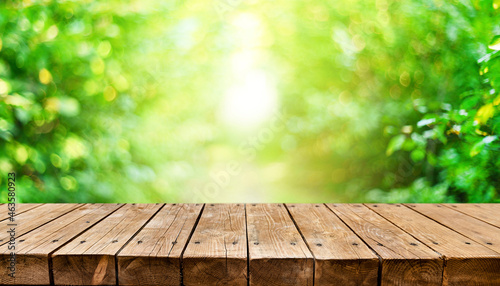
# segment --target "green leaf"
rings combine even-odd
[[[462,101],[461,106],[460,104],[461,109],[468,110],[476,106],[480,99],[480,96],[474,95],[476,96],[471,96],[466,98]]]
[[[492,40],[489,45],[488,48],[492,49],[493,50],[500,50],[500,35],[496,35]]]
[[[406,136],[401,134],[392,138],[389,143],[386,152],[387,156],[393,155],[392,154],[396,151],[397,151],[401,149],[405,141],[406,137]]]
[[[485,143],[482,141],[477,142],[479,143],[474,144],[470,151],[470,156],[473,157],[477,155],[484,149]]]
[[[424,151],[420,149],[415,149],[417,150],[412,151],[410,155],[412,160],[415,162],[419,162],[425,158],[425,153]]]

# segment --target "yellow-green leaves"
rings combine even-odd
[[[500,95],[499,95],[494,99],[493,104],[495,106],[500,105]]]
[[[91,67],[92,72],[97,75],[99,75],[103,73],[105,69],[105,63],[101,58],[97,57],[96,58],[92,60],[90,65]]]
[[[425,157],[425,151],[420,149],[416,149],[412,151],[410,155],[412,160],[415,162],[419,162],[423,160]]]
[[[74,98],[68,97],[50,97],[45,100],[44,105],[45,110],[49,112],[58,113],[62,115],[70,117],[78,115],[80,112],[80,105],[79,101]]]
[[[69,191],[74,191],[77,189],[78,183],[74,177],[67,175],[69,176],[65,176],[60,179],[61,186],[66,190]]]
[[[392,138],[389,143],[386,151],[386,155],[388,156],[392,155],[395,151],[397,151],[401,149],[406,139],[406,136],[402,134],[401,134]]]
[[[17,162],[22,165],[23,164],[25,163],[29,156],[28,151],[26,147],[22,145],[18,145],[15,151],[14,156]]]
[[[473,157],[479,154],[484,148],[484,147],[488,145],[494,141],[498,139],[498,136],[486,136],[480,141],[473,145],[470,151],[470,156]]]
[[[106,86],[108,87],[105,87],[103,94],[105,100],[107,101],[111,101],[115,99],[117,94],[116,90],[111,86]]]
[[[486,122],[492,117],[493,117],[495,110],[493,103],[489,103],[481,107],[478,111],[475,118],[475,121],[482,125],[487,123]]]
[[[490,43],[488,47],[489,48],[493,50],[500,50],[500,36],[498,35],[494,37]]]
[[[9,83],[1,79],[0,80],[0,96],[6,94],[10,92],[10,88],[11,88]]]
[[[21,107],[25,108],[29,108],[32,104],[33,102],[29,99],[18,94],[14,94],[12,95],[8,95],[5,99],[5,103],[9,104],[8,105]]]
[[[500,7],[500,0],[493,0],[493,4],[492,4],[494,9],[496,10],[497,9]]]
[[[72,136],[67,139],[66,140],[64,144],[64,152],[69,158],[74,159],[80,158],[86,155],[87,153],[87,148],[83,141],[79,138],[76,136]]]
[[[46,69],[44,68],[39,71],[39,79],[41,83],[46,85],[52,82],[52,76],[50,72]]]

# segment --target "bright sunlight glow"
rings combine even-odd
[[[221,115],[222,119],[226,124],[239,129],[243,128],[250,129],[257,127],[270,117],[276,109],[277,105],[277,94],[274,80],[269,74],[262,70],[262,51],[259,47],[262,39],[262,26],[259,19],[252,14],[246,13],[242,13],[233,18],[232,25],[238,40],[239,50],[234,53],[231,58],[231,69],[232,73],[231,77],[233,84],[228,87],[221,109]]]

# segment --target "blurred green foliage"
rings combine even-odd
[[[498,202],[500,183],[500,87],[500,42],[499,1],[380,0],[372,1],[237,1],[224,0],[164,1],[9,0],[0,2],[0,173],[0,184],[4,186],[7,172],[17,172],[17,197],[22,202],[160,202],[226,201],[347,202],[371,201],[384,202]],[[0,202],[7,201],[6,188],[2,188]]]

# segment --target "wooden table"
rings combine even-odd
[[[60,204],[29,204],[17,205],[13,222],[8,218],[7,205],[0,205],[1,244],[0,284],[5,285],[209,285],[494,285],[500,285],[500,204]],[[15,245],[16,260],[13,264],[9,245]],[[10,228],[15,230],[15,244],[11,244]],[[15,269],[15,279],[8,275]],[[8,268],[12,263],[16,269]]]

